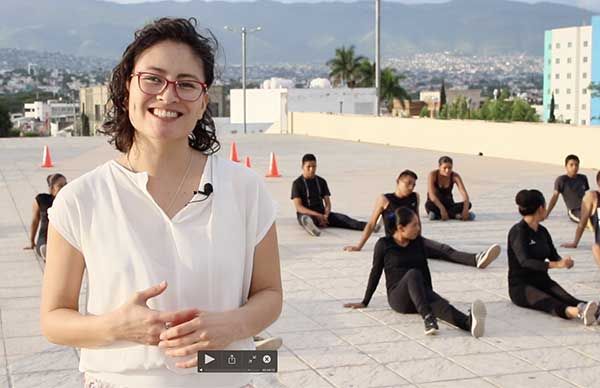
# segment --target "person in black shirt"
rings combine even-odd
[[[383,194],[378,197],[372,215],[365,228],[358,244],[354,246],[346,246],[343,250],[350,251],[360,251],[364,246],[374,229],[380,216],[382,217],[386,236],[392,236],[396,230],[395,221],[395,211],[401,207],[407,207],[414,211],[418,217],[418,212],[420,201],[419,195],[414,191],[417,178],[417,174],[410,170],[403,170],[396,180],[396,191],[392,193]],[[497,258],[500,253],[501,249],[497,243],[476,254],[464,252],[456,250],[450,246],[427,238],[423,238],[426,251],[427,258],[439,259],[469,266],[475,266],[481,269],[485,268],[493,261]]]
[[[41,193],[36,196],[32,206],[32,219],[30,227],[30,244],[23,249],[35,249],[37,254],[41,256],[45,260],[46,247],[48,224],[48,216],[47,211],[52,205],[54,199],[60,190],[67,184],[67,179],[61,174],[57,173],[55,174],[51,174],[47,177],[47,181],[49,188],[49,193]],[[38,233],[37,242],[35,240],[36,233]]]
[[[556,178],[554,186],[554,191],[547,208],[546,218],[549,217],[558,200],[558,197],[562,194],[566,206],[568,211],[568,216],[570,220],[576,223],[580,223],[581,214],[582,200],[586,191],[590,189],[587,177],[582,174],[578,174],[580,161],[577,156],[571,154],[566,157],[565,164],[566,174],[560,176]]]
[[[457,219],[465,221],[474,220],[475,214],[469,211],[472,206],[469,197],[462,179],[460,175],[453,171],[453,160],[447,156],[443,156],[438,161],[439,165],[438,169],[431,171],[428,178],[428,197],[425,206],[427,212],[429,216],[430,220],[440,220]],[[452,193],[455,183],[462,196],[464,202],[455,203]]]
[[[541,192],[537,190],[520,190],[515,199],[523,219],[512,227],[508,235],[508,261],[509,269],[508,273],[509,295],[512,302],[518,306],[543,311],[565,319],[581,318],[586,326],[595,322],[598,304],[594,302],[585,302],[572,296],[548,276],[548,269],[557,268],[573,268],[574,260],[569,256],[561,257],[554,247],[551,236],[546,228],[539,224],[545,219],[546,213],[545,200]]]
[[[330,227],[335,227],[356,230],[362,230],[366,227],[366,222],[359,221],[340,213],[331,212],[332,207],[330,198],[331,194],[327,184],[326,180],[316,174],[317,163],[316,158],[313,154],[305,154],[302,159],[302,167],[303,173],[292,184],[291,198],[295,207],[299,224],[310,234],[314,236],[319,236],[321,232],[319,228]]]
[[[586,192],[582,201],[581,215],[575,234],[574,240],[571,242],[561,244],[561,247],[568,248],[577,248],[585,229],[590,224],[594,232],[594,242],[592,246],[592,252],[597,265],[600,266],[600,220],[598,214],[598,210],[600,195],[600,191],[596,190],[591,190]],[[600,170],[596,176],[596,182],[598,187],[600,187]]]
[[[343,307],[352,308],[363,308],[367,307],[376,289],[383,271],[385,272],[388,301],[392,309],[400,313],[418,313],[423,317],[425,326],[425,335],[434,334],[438,331],[437,318],[470,332],[474,337],[478,338],[484,334],[486,311],[485,305],[480,301],[474,301],[469,315],[465,315],[450,304],[433,290],[431,276],[427,263],[424,241],[420,234],[420,222],[415,212],[405,206],[396,210],[396,222],[397,228],[393,235],[379,239],[375,247],[372,267],[363,301],[359,303],[346,303]]]

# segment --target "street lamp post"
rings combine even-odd
[[[247,132],[246,113],[246,46],[246,38],[248,33],[258,32],[262,30],[262,27],[259,26],[254,28],[249,29],[245,27],[241,27],[239,31],[236,29],[228,26],[224,26],[225,30],[232,32],[241,32],[242,48],[242,78],[243,100],[243,124],[244,134],[248,133]]]
[[[380,76],[381,72],[380,71],[381,64],[380,62],[381,58],[380,51],[380,29],[381,21],[380,23],[381,0],[375,0],[375,86],[376,98],[375,115],[378,116],[380,115],[380,87],[381,89],[380,81],[381,83]]]

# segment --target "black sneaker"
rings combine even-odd
[[[439,329],[436,318],[432,314],[428,314],[424,319],[425,333],[425,335],[435,335]]]

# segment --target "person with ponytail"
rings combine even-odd
[[[396,230],[392,236],[383,237],[378,240],[374,249],[373,264],[364,298],[361,303],[346,303],[343,307],[352,308],[366,308],[375,292],[383,271],[385,272],[388,302],[392,309],[400,313],[419,313],[424,321],[426,335],[435,334],[439,329],[436,319],[440,319],[459,328],[470,332],[473,337],[481,337],[484,333],[485,327],[486,309],[484,303],[478,300],[474,301],[468,315],[461,312],[433,290],[432,281],[427,261],[425,244],[420,234],[420,224],[419,219],[414,211],[406,207],[402,207],[396,210]]]
[[[574,265],[574,260],[569,256],[560,256],[556,250],[549,232],[541,223],[546,217],[547,212],[545,198],[539,190],[520,190],[515,199],[519,212],[523,216],[521,221],[512,227],[508,235],[508,273],[509,295],[512,302],[518,306],[538,310],[566,319],[581,319],[586,326],[591,325],[597,318],[597,302],[588,302],[577,299],[566,291],[548,275],[548,269],[571,269]]]
[[[61,173],[49,174],[46,179],[50,193],[41,193],[36,196],[32,206],[32,218],[30,226],[30,244],[25,247],[26,250],[35,249],[36,253],[45,260],[48,225],[48,209],[52,206],[54,199],[58,193],[67,183],[66,178]],[[35,239],[37,233],[37,242]]]

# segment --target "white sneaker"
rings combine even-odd
[[[477,268],[484,269],[490,264],[498,257],[501,252],[501,248],[499,244],[494,244],[485,250],[476,255],[476,264]]]
[[[485,321],[487,313],[486,307],[482,301],[477,300],[472,303],[470,312],[471,320],[471,333],[474,338],[478,338],[484,335],[485,329]]]
[[[310,235],[315,236],[320,236],[321,232],[319,228],[317,227],[310,216],[306,215],[302,215],[300,219],[301,224],[303,227]]]
[[[591,326],[596,320],[596,313],[598,309],[598,303],[595,301],[589,301],[585,306],[581,315],[583,322],[585,326]]]
[[[259,336],[254,336],[254,342],[257,350],[265,351],[268,350],[277,350],[281,347],[283,342],[281,337],[277,337],[263,338]]]

